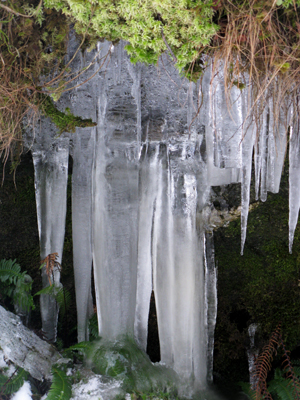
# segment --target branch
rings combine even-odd
[[[11,13],[15,14],[15,15],[27,18],[31,18],[33,16],[31,15],[25,15],[18,12],[0,3],[0,8],[2,8]],[[41,7],[42,3],[42,0],[40,0],[40,2],[35,12],[36,13],[38,12]]]
[[[172,57],[174,62],[177,63],[177,59],[173,52],[172,51],[166,39],[163,31],[163,27],[161,27],[161,31],[162,37],[167,48],[169,52]]]

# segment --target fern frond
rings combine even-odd
[[[277,354],[277,349],[279,345],[280,341],[280,323],[276,329],[273,333],[267,345],[264,347],[262,352],[257,359],[255,363],[255,375],[257,379],[256,392],[256,399],[258,400],[262,398],[266,400],[272,400],[272,397],[267,388],[267,384],[266,382],[268,373],[271,369],[271,363],[273,359],[273,356]]]
[[[239,386],[242,388],[242,392],[251,400],[256,400],[256,393],[251,387],[250,383],[243,382],[239,382]]]
[[[37,292],[34,296],[41,295],[43,294],[52,296],[56,300],[58,307],[59,305],[60,313],[61,317],[63,317],[70,306],[72,300],[70,292],[63,288],[63,286],[50,285],[46,287]]]
[[[76,350],[85,352],[85,351],[93,348],[94,346],[94,344],[90,342],[86,341],[85,341],[78,343],[68,348],[68,350],[72,350],[72,351]]]
[[[20,368],[18,368],[14,374],[10,377],[5,376],[1,374],[0,385],[0,397],[1,399],[1,394],[5,394],[7,395],[12,394],[16,392],[21,388],[24,383],[24,382],[28,377],[29,374],[24,369]]]
[[[282,377],[279,379],[275,379],[271,381],[268,388],[271,393],[277,394],[280,400],[294,400],[298,398],[295,395],[294,388],[291,386],[289,380],[285,379]]]
[[[89,322],[89,331],[90,339],[95,339],[99,338],[98,324],[98,320],[96,312],[90,319]]]
[[[300,376],[300,367],[298,366],[294,366],[294,372],[298,379]],[[294,364],[295,364],[294,360],[293,363]]]
[[[63,370],[57,367],[52,367],[52,369],[53,381],[48,394],[46,400],[68,400],[71,398],[72,394],[71,384],[70,379]]]
[[[71,293],[63,287],[60,287],[58,291],[56,293],[55,298],[60,310],[60,316],[63,318],[67,310],[70,306],[71,302]]]
[[[280,342],[284,352],[284,360],[282,364],[283,368],[283,369],[286,374],[287,381],[292,393],[293,393],[293,400],[300,400],[300,383],[295,373],[287,350],[281,335],[280,336]]]
[[[9,284],[13,284],[16,285],[18,280],[19,279],[23,277],[26,272],[24,273],[20,273],[21,269],[20,265],[16,263],[16,259],[14,260],[9,259],[11,260],[2,259],[1,261],[0,259],[0,280],[3,282],[7,282],[7,280]]]

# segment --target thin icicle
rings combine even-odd
[[[35,187],[38,225],[40,242],[40,250],[41,260],[51,253],[58,253],[58,257],[57,261],[61,263],[65,230],[66,204],[66,193],[68,176],[69,138],[60,138],[55,140],[51,147],[45,150],[43,149],[33,148],[32,152],[35,174]],[[58,310],[56,302],[53,296],[45,295],[40,295],[42,323],[42,328],[48,341],[52,342],[56,341]],[[60,286],[60,271],[56,268],[53,275],[53,281],[56,286]],[[43,287],[49,286],[49,279],[46,272],[46,267],[43,267],[42,274]]]
[[[256,127],[254,123],[247,117],[249,109],[248,99],[249,95],[249,87],[248,89],[244,89],[244,93],[242,94],[243,108],[243,135],[242,140],[240,144],[241,148],[242,160],[241,192],[241,255],[243,255],[245,241],[246,239],[247,225],[249,209],[250,199],[250,192],[251,176],[252,168],[253,146],[255,141],[256,135]]]
[[[151,294],[153,288],[152,275],[152,262],[153,228],[156,204],[157,189],[159,173],[158,169],[159,157],[159,144],[149,146],[145,145],[144,150],[143,159],[141,160],[139,182],[140,188],[139,211],[138,246],[137,286],[135,321],[134,331],[137,342],[142,349],[146,351],[147,342],[148,326],[149,309]]]
[[[214,341],[214,332],[216,323],[217,313],[217,269],[215,265],[213,233],[206,233],[204,236],[204,253],[205,275],[205,296],[206,306],[207,343],[207,379],[209,383],[213,383],[213,363]]]
[[[85,341],[89,339],[88,326],[88,320],[91,316],[93,312],[93,308],[91,291],[92,253],[92,172],[94,160],[95,132],[96,128],[77,128],[73,141],[73,163],[72,186],[72,225],[73,247],[74,270],[76,293],[77,323],[78,325],[78,342]]]
[[[289,252],[292,253],[292,247],[294,238],[294,234],[297,224],[299,212],[300,204],[300,139],[299,122],[297,121],[290,129],[289,156]]]

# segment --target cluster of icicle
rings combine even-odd
[[[52,124],[44,118],[37,128],[31,148],[34,161],[37,209],[42,259],[50,253],[57,252],[61,261],[64,238],[69,155],[73,158],[72,175],[72,219],[74,266],[78,320],[78,341],[88,339],[87,321],[93,311],[91,292],[91,273],[93,264],[99,331],[102,337],[116,338],[121,334],[134,335],[140,347],[146,350],[150,293],[155,293],[160,344],[161,361],[174,369],[184,378],[193,377],[196,386],[203,386],[212,373],[213,334],[216,318],[216,276],[212,235],[207,230],[205,214],[210,203],[210,187],[240,182],[242,195],[242,250],[245,243],[253,152],[255,163],[256,191],[264,202],[267,191],[278,192],[287,143],[286,130],[283,124],[272,124],[272,105],[265,107],[259,136],[255,123],[248,118],[249,102],[249,89],[232,88],[230,93],[231,105],[229,112],[221,67],[213,79],[212,67],[208,67],[201,82],[194,84],[180,77],[167,56],[163,57],[157,66],[131,65],[122,43],[115,48],[109,43],[99,43],[96,62],[93,66],[95,76],[64,97],[59,105],[63,108],[69,106],[74,114],[97,121],[97,127],[77,129],[75,134],[58,135]],[[290,247],[299,209],[300,168],[298,139],[292,135],[290,150]],[[55,340],[57,311],[49,296],[42,296],[41,303],[43,326],[49,340]],[[79,56],[78,69],[85,66],[94,55]],[[59,283],[59,272],[55,271],[55,284]],[[102,58],[110,51],[109,63]],[[44,285],[49,283],[43,270]],[[80,78],[83,83],[88,75],[84,74]]]

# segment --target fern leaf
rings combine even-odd
[[[256,392],[252,389],[251,388],[250,383],[243,382],[239,382],[239,386],[242,388],[242,392],[251,400],[256,400]]]
[[[20,273],[21,269],[20,265],[16,263],[16,259],[14,260],[10,260],[2,259],[0,262],[0,279],[3,283],[4,282],[8,281],[10,285],[11,284],[15,284],[16,285],[18,279],[22,278],[22,274]]]
[[[62,287],[61,286],[57,292],[56,291],[55,298],[60,310],[60,316],[63,318],[67,310],[70,306],[71,302],[71,293],[64,288]]]
[[[17,392],[22,386],[24,382],[27,378],[29,374],[24,369],[20,368],[19,367],[15,374],[10,377],[9,378],[2,375],[0,381],[0,393],[8,395]]]
[[[300,375],[300,367],[298,366],[294,366],[294,372],[295,374],[299,379]],[[293,363],[294,365],[294,360]]]
[[[52,371],[53,379],[51,387],[47,396],[46,400],[68,400],[71,398],[72,394],[71,383],[65,372],[61,369],[56,367],[52,367]]]
[[[271,381],[268,387],[269,391],[272,393],[277,394],[280,400],[296,400],[294,387],[290,384],[289,380],[282,378],[280,379],[275,379]]]
[[[89,329],[90,339],[95,339],[99,338],[98,324],[98,320],[96,312],[90,319],[89,322]]]

